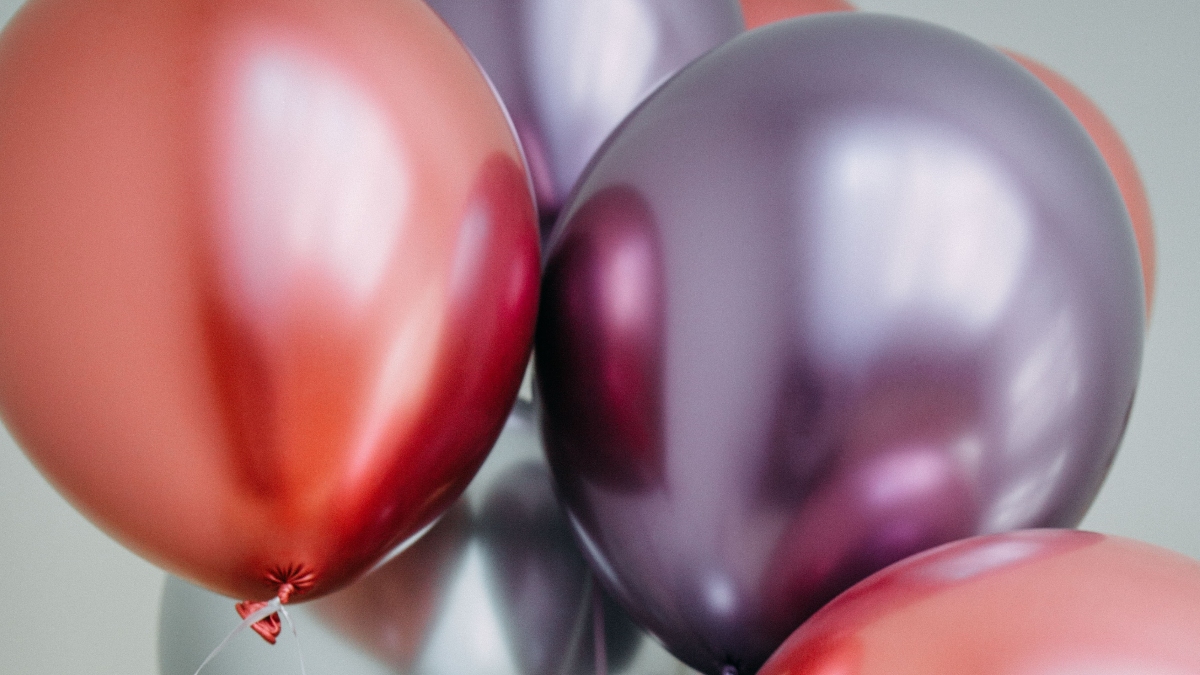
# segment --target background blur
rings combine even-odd
[[[1101,494],[1082,527],[1137,538],[1200,558],[1200,263],[1200,121],[1200,1],[1181,0],[857,0],[860,9],[899,14],[932,21],[1037,59],[1070,79],[1104,110],[1124,137],[1142,173],[1155,219],[1158,249],[1157,295],[1144,358],[1140,389],[1123,445]],[[67,505],[32,467],[6,434],[0,434],[0,672],[28,675],[76,673],[146,675],[156,673],[157,625],[164,574],[111,541]],[[0,0],[0,22],[5,22],[22,3],[18,0]]]

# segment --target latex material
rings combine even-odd
[[[608,134],[659,83],[698,56],[741,32],[744,26],[734,0],[462,0],[430,0],[429,5],[443,17],[468,46],[489,75],[512,117],[531,169],[544,230],[549,227],[588,161]]]
[[[417,0],[35,0],[20,10],[0,39],[0,403],[7,426],[41,470],[91,520],[152,561],[227,595],[254,600],[270,598],[291,582],[295,602],[346,584],[452,504],[494,443],[517,391],[532,339],[539,263],[535,212],[516,141],[483,75],[448,29]]]
[[[959,541],[890,566],[838,597],[792,635],[760,671],[761,675],[886,675],[1059,675],[1067,673],[1183,675],[1200,672],[1200,644],[1188,637],[1200,630],[1200,563],[1165,549],[1126,539],[1064,529],[1002,534]]]
[[[739,0],[747,28],[751,29],[785,19],[819,13],[849,11],[855,11],[856,7],[843,0]]]
[[[309,672],[351,675],[473,673],[479,675],[591,675],[596,674],[593,587],[584,561],[573,541],[563,514],[555,501],[534,426],[517,418],[510,423],[467,492],[427,534],[387,564],[346,589],[289,610],[298,627]],[[199,661],[233,627],[227,601],[171,577],[163,594],[159,636],[160,672],[164,675],[191,675]],[[614,675],[686,675],[686,669],[641,631],[610,601],[603,601],[606,671]],[[286,630],[275,649],[247,636],[239,638],[205,670],[212,675],[293,675],[297,670]]]
[[[1006,50],[1006,54],[1026,68],[1048,87],[1063,101],[1084,127],[1098,147],[1115,179],[1129,213],[1137,242],[1142,268],[1147,319],[1152,311],[1156,270],[1156,254],[1153,221],[1146,192],[1133,158],[1117,130],[1096,104],[1064,77],[1031,58]]]
[[[596,572],[634,616],[685,662],[712,674],[729,665],[751,674],[803,619],[855,581],[909,554],[971,534],[1077,523],[1096,494],[1123,433],[1140,365],[1144,309],[1136,248],[1121,197],[1094,145],[1064,107],[1023,68],[986,46],[938,27],[893,17],[843,12],[778,23],[749,32],[684,69],[632,115],[603,148],[548,244],[536,349],[545,439],[560,493]]]

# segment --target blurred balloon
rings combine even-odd
[[[974,538],[949,544],[890,566],[842,594],[797,630],[762,668],[760,675],[960,675],[998,675],[1131,674],[1180,675],[1200,672],[1200,643],[1194,637],[1200,629],[1200,563],[1165,549],[1122,538],[1069,530],[1034,530]]]
[[[539,267],[535,211],[516,140],[483,75],[453,35],[424,4],[415,0],[67,0],[31,2],[0,36],[0,400],[6,423],[41,470],[93,521],[149,559],[224,594],[256,600],[313,598],[348,583],[440,515],[460,495],[496,438],[516,395],[531,346]]]
[[[548,244],[536,349],[547,453],[572,524],[597,575],[638,621],[687,663],[703,671],[752,673],[803,619],[852,583],[904,556],[971,534],[1077,523],[1097,492],[1123,433],[1140,365],[1143,324],[1141,275],[1127,215],[1111,176],[1077,122],[1031,75],[998,52],[944,29],[894,17],[839,13],[779,23],[747,33],[699,60],[663,86],[620,127],[588,171]]]
[[[348,637],[383,662],[405,672],[412,667],[451,580],[460,566],[470,536],[471,512],[465,501],[459,500],[431,529],[402,553],[351,586],[317,601],[313,606],[316,615],[342,635]]]
[[[1047,86],[1062,100],[1081,123],[1099,149],[1114,177],[1130,216],[1140,256],[1145,293],[1146,316],[1148,320],[1152,310],[1156,270],[1156,257],[1153,221],[1146,192],[1135,163],[1127,147],[1116,129],[1096,104],[1065,78],[1042,64],[1030,58],[1004,49],[1006,54],[1026,68]]]
[[[689,671],[640,631],[617,606],[605,598],[600,608],[603,629],[597,636],[591,577],[553,494],[533,423],[514,416],[466,494],[428,533],[387,563],[349,587],[289,611],[297,626],[309,672],[352,675],[472,673],[476,675],[591,675],[597,672],[593,650],[598,637],[605,645],[605,673],[649,675],[685,675]],[[233,626],[226,600],[170,577],[162,601],[159,647],[161,675],[192,675],[196,667]],[[241,635],[204,670],[211,675],[294,674],[299,668],[290,644],[272,648]]]
[[[487,72],[505,104],[522,143],[533,178],[544,233],[550,228],[562,203],[602,141],[633,108],[662,81],[695,58],[739,33],[744,28],[735,0],[463,0],[429,0],[430,5],[464,41]]]
[[[856,7],[843,0],[740,0],[742,10],[747,28],[751,29],[785,19],[819,13],[847,11],[855,11]]]

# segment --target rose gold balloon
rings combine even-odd
[[[777,21],[805,15],[828,12],[849,11],[855,11],[856,7],[843,0],[740,0],[741,5],[747,28],[751,29]]]
[[[848,590],[803,624],[764,665],[759,675],[1005,675],[1129,674],[1182,675],[1200,672],[1200,563],[1164,549],[1127,539],[1071,530],[1033,530],[961,540],[894,564]]]
[[[416,0],[35,0],[19,12],[0,40],[0,404],[6,423],[42,471],[93,521],[148,559],[220,592],[254,600],[312,598],[344,585],[434,519],[463,490],[504,424],[528,357],[537,298],[538,240],[529,184],[506,118],[470,56],[429,8]]]
[[[1134,161],[1126,145],[1113,125],[1096,104],[1065,78],[1042,64],[1027,57],[1004,49],[1005,54],[1017,61],[1054,92],[1079,120],[1097,146],[1115,179],[1132,221],[1143,272],[1147,318],[1151,315],[1156,271],[1156,255],[1153,222],[1145,189]]]

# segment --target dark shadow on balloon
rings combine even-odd
[[[973,360],[944,353],[934,355],[914,349],[898,349],[881,361],[850,401],[831,403],[811,400],[820,384],[785,384],[785,392],[803,392],[807,395],[779,398],[781,406],[797,406],[801,411],[824,407],[825,427],[820,438],[812,435],[817,422],[796,413],[780,413],[776,419],[786,427],[775,438],[790,441],[774,447],[763,490],[775,500],[797,500],[794,513],[769,560],[762,593],[766,619],[777,642],[839,593],[877,570],[920,551],[974,534],[980,514],[983,477],[977,462],[986,452],[982,446],[996,441],[986,437],[978,366]]]
[[[662,431],[663,268],[661,244],[653,211],[633,187],[616,186],[596,194],[576,211],[567,230],[553,243],[562,253],[553,258],[545,270],[536,344],[540,401],[547,413],[543,434],[556,440],[545,444],[558,473],[624,492],[644,491],[663,482]]]
[[[521,673],[528,675],[588,674],[596,672],[593,633],[593,582],[585,562],[572,537],[568,522],[554,495],[549,471],[541,462],[530,462],[509,468],[486,499],[476,525],[497,605],[506,616],[502,624]],[[613,672],[622,670],[634,654],[641,638],[641,631],[607,596],[602,596],[606,663]]]

